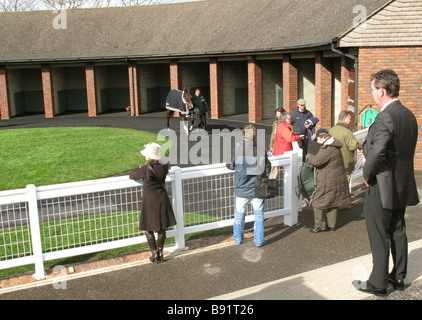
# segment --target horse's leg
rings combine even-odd
[[[192,113],[192,114],[191,118],[192,116],[191,124],[189,128],[189,133],[193,130],[195,119],[195,113]]]
[[[190,134],[187,123],[186,116],[185,114],[181,114],[180,116],[180,120],[183,124],[184,131],[189,135]]]
[[[169,120],[171,115],[171,110],[167,109],[167,128],[169,129],[170,128],[169,124]]]

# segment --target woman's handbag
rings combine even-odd
[[[269,179],[269,178],[258,175],[256,181],[254,182],[255,192],[255,198],[264,199],[270,199],[275,197],[279,195],[280,186],[279,185],[279,181],[275,179]]]

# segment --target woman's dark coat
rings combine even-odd
[[[157,176],[154,176],[146,164],[136,169],[129,174],[130,179],[137,180],[143,179],[143,196],[141,208],[141,215],[139,227],[140,230],[155,231],[165,230],[167,228],[176,224],[176,221],[171,203],[164,185],[167,174],[169,170],[169,164],[163,165],[159,163],[150,163]]]
[[[342,144],[339,140],[332,138],[326,141],[321,147],[318,153],[314,156],[308,157],[308,161],[312,166],[316,167],[316,191],[312,203],[313,207],[320,209],[326,209],[344,207],[351,203],[351,198],[341,151]]]

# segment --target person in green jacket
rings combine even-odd
[[[191,125],[192,130],[195,119],[195,116],[198,115],[200,119],[200,124],[199,122],[198,128],[202,128],[206,130],[206,113],[210,113],[210,109],[204,97],[201,93],[200,88],[196,89],[195,94],[192,98],[193,106],[194,107],[193,112],[193,117]]]
[[[338,123],[333,127],[329,131],[332,137],[336,138],[343,143],[343,147],[341,149],[347,177],[349,182],[352,173],[355,167],[354,152],[358,149],[362,147],[362,143],[358,141],[349,127],[353,120],[352,115],[350,111],[345,110],[340,112],[338,119]]]

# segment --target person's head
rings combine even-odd
[[[315,140],[316,140],[318,144],[323,144],[324,142],[332,137],[329,133],[328,130],[324,129],[319,129],[316,134]]]
[[[280,120],[280,118],[283,112],[284,112],[286,111],[282,108],[278,108],[275,110],[275,114],[278,120]]]
[[[140,151],[141,154],[145,157],[147,161],[159,161],[161,158],[160,152],[161,150],[161,146],[156,143],[152,142],[151,142],[144,146],[146,148],[145,149]]]
[[[198,87],[195,91],[195,94],[198,98],[201,94],[201,92],[199,88]]]
[[[292,123],[292,119],[290,113],[286,112],[283,112],[280,117],[280,122],[288,122],[286,123],[290,124]]]
[[[246,125],[243,129],[243,139],[246,141],[255,141],[257,133],[256,132],[256,128],[252,125]]]
[[[351,112],[347,110],[342,110],[344,111],[341,111],[338,117],[338,121],[347,125],[348,126],[352,123],[353,119],[352,117],[352,113]]]
[[[298,110],[299,109],[302,113],[306,108],[306,101],[303,99],[299,99],[297,103]]]
[[[375,101],[379,106],[383,106],[383,105],[391,100],[399,97],[400,87],[400,81],[399,77],[395,71],[389,69],[385,69],[371,75],[371,84],[372,94]]]

